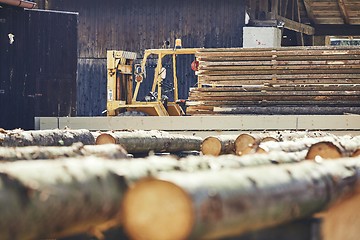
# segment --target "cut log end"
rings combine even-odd
[[[315,160],[316,160],[317,157],[320,157],[324,159],[334,159],[341,158],[342,156],[340,149],[332,143],[330,142],[321,142],[314,144],[310,147],[306,156],[306,159]]]
[[[323,217],[322,231],[323,239],[330,240],[336,240],[340,239],[345,240],[352,240],[359,239],[360,233],[360,218],[358,217],[360,213],[360,194],[356,193],[354,196],[347,198],[337,203],[325,212],[325,214]]]
[[[273,141],[278,142],[278,140],[276,138],[272,137],[266,137],[262,139],[261,138],[261,142],[268,142]]]
[[[202,142],[201,149],[202,153],[205,155],[219,156],[221,154],[221,150],[222,146],[220,140],[215,137],[208,137]]]
[[[357,157],[360,156],[360,149],[356,150],[351,156],[353,157]]]
[[[96,139],[96,145],[109,144],[116,144],[116,140],[112,135],[107,133],[102,133],[104,134],[100,134]]]
[[[169,182],[150,178],[140,181],[131,189],[125,195],[123,203],[123,218],[125,230],[131,238],[139,240],[146,239],[168,240],[169,239],[178,240],[187,239],[191,231],[194,220],[192,203],[189,195],[180,188],[174,184]]]
[[[242,134],[238,136],[238,137],[235,141],[235,149],[236,155],[238,155],[240,156],[248,154],[254,151],[255,146],[254,145],[256,141],[254,137],[248,134]]]

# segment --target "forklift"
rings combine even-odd
[[[176,55],[195,54],[198,49],[194,48],[181,48],[181,42],[177,41],[177,47],[173,49],[151,49],[145,50],[141,64],[133,64],[136,57],[136,53],[124,51],[107,51],[107,116],[179,116],[184,115],[184,111],[179,104],[181,103],[178,96],[178,80],[176,74]],[[145,66],[150,55],[157,56],[157,65],[155,70],[151,92],[141,101],[137,100],[141,84],[146,78],[146,73]],[[162,94],[162,89],[163,81],[166,77],[166,70],[163,66],[162,62],[165,56],[171,56],[172,60],[174,95],[174,101],[168,101],[168,97]],[[133,92],[133,76],[136,84]]]

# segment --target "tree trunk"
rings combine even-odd
[[[354,157],[356,156],[356,152],[360,147],[360,136],[359,136],[348,139],[346,138],[337,138],[330,142],[331,141],[324,141],[313,144],[309,149],[307,154],[306,159],[315,159],[316,157],[320,157],[326,159],[336,159],[342,157],[347,157],[355,155]]]
[[[109,132],[101,134],[96,140],[96,144],[114,143],[120,144],[125,148],[128,153],[147,153],[151,151],[158,152],[169,152],[192,151],[200,151],[200,146],[203,138],[193,136],[189,136],[176,134],[171,134],[167,132],[154,130],[150,131],[136,130],[138,131],[127,131]]]
[[[201,145],[201,150],[204,155],[210,155],[217,156],[225,154],[234,154],[234,144],[235,140],[237,137],[237,135],[221,135],[217,136],[211,136],[204,139]]]
[[[0,210],[1,214],[0,223],[0,235],[2,240],[23,240],[53,238],[63,237],[89,231],[96,226],[111,221],[119,223],[117,219],[120,208],[120,203],[124,193],[130,183],[146,176],[155,174],[160,170],[166,171],[176,169],[179,163],[173,158],[163,158],[156,157],[143,160],[125,160],[119,161],[90,157],[80,159],[65,159],[49,161],[45,160],[27,161],[22,161],[0,164]]]
[[[61,130],[57,129],[55,130],[26,131],[21,130],[5,131],[0,131],[0,146],[8,147],[27,146],[69,146],[76,142],[80,142],[86,145],[95,145],[95,140],[93,136],[89,130]]]
[[[246,168],[239,170],[206,171],[192,173],[170,172],[162,172],[155,178],[147,178],[138,182],[126,193],[123,203],[123,219],[125,229],[132,239],[155,239],[159,240],[168,239],[217,239],[225,237],[234,236],[250,231],[272,226],[310,216],[324,209],[347,193],[354,191],[360,168],[359,158],[324,162],[320,164],[310,161],[295,164],[254,168]]]
[[[71,146],[62,146],[58,147],[46,146],[39,146],[17,147],[12,148],[8,147],[0,147],[0,161],[6,161],[29,160],[33,160],[46,159],[44,160],[63,158],[73,158],[85,156],[94,156],[107,158],[112,159],[118,159],[127,158],[127,154],[125,150],[119,145],[108,144],[106,145],[84,145],[80,143],[76,143]]]

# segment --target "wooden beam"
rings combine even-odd
[[[314,24],[316,23],[316,20],[313,13],[311,5],[312,1],[313,0],[303,0],[307,15],[310,20],[311,23]]]
[[[345,0],[337,0],[338,5],[340,10],[341,15],[345,24],[350,24],[349,15],[347,11],[347,6],[346,8]]]
[[[307,35],[313,35],[315,34],[315,30],[312,26],[300,23],[281,16],[277,16],[277,20],[283,22],[284,24],[284,28],[298,32],[303,33]]]
[[[295,0],[295,18],[294,18],[297,22],[301,23],[301,17],[300,13],[299,2],[301,0]],[[298,44],[298,45],[303,46],[304,46],[304,34],[303,32],[299,32],[298,34],[297,32],[298,42],[297,40]]]
[[[327,25],[321,24],[323,25],[315,25],[315,35],[320,36],[334,35],[339,36],[360,36],[360,25],[348,25],[345,27],[344,25],[340,24],[325,24]]]

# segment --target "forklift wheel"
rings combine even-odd
[[[128,111],[118,114],[118,116],[148,116],[148,114],[140,111]]]

